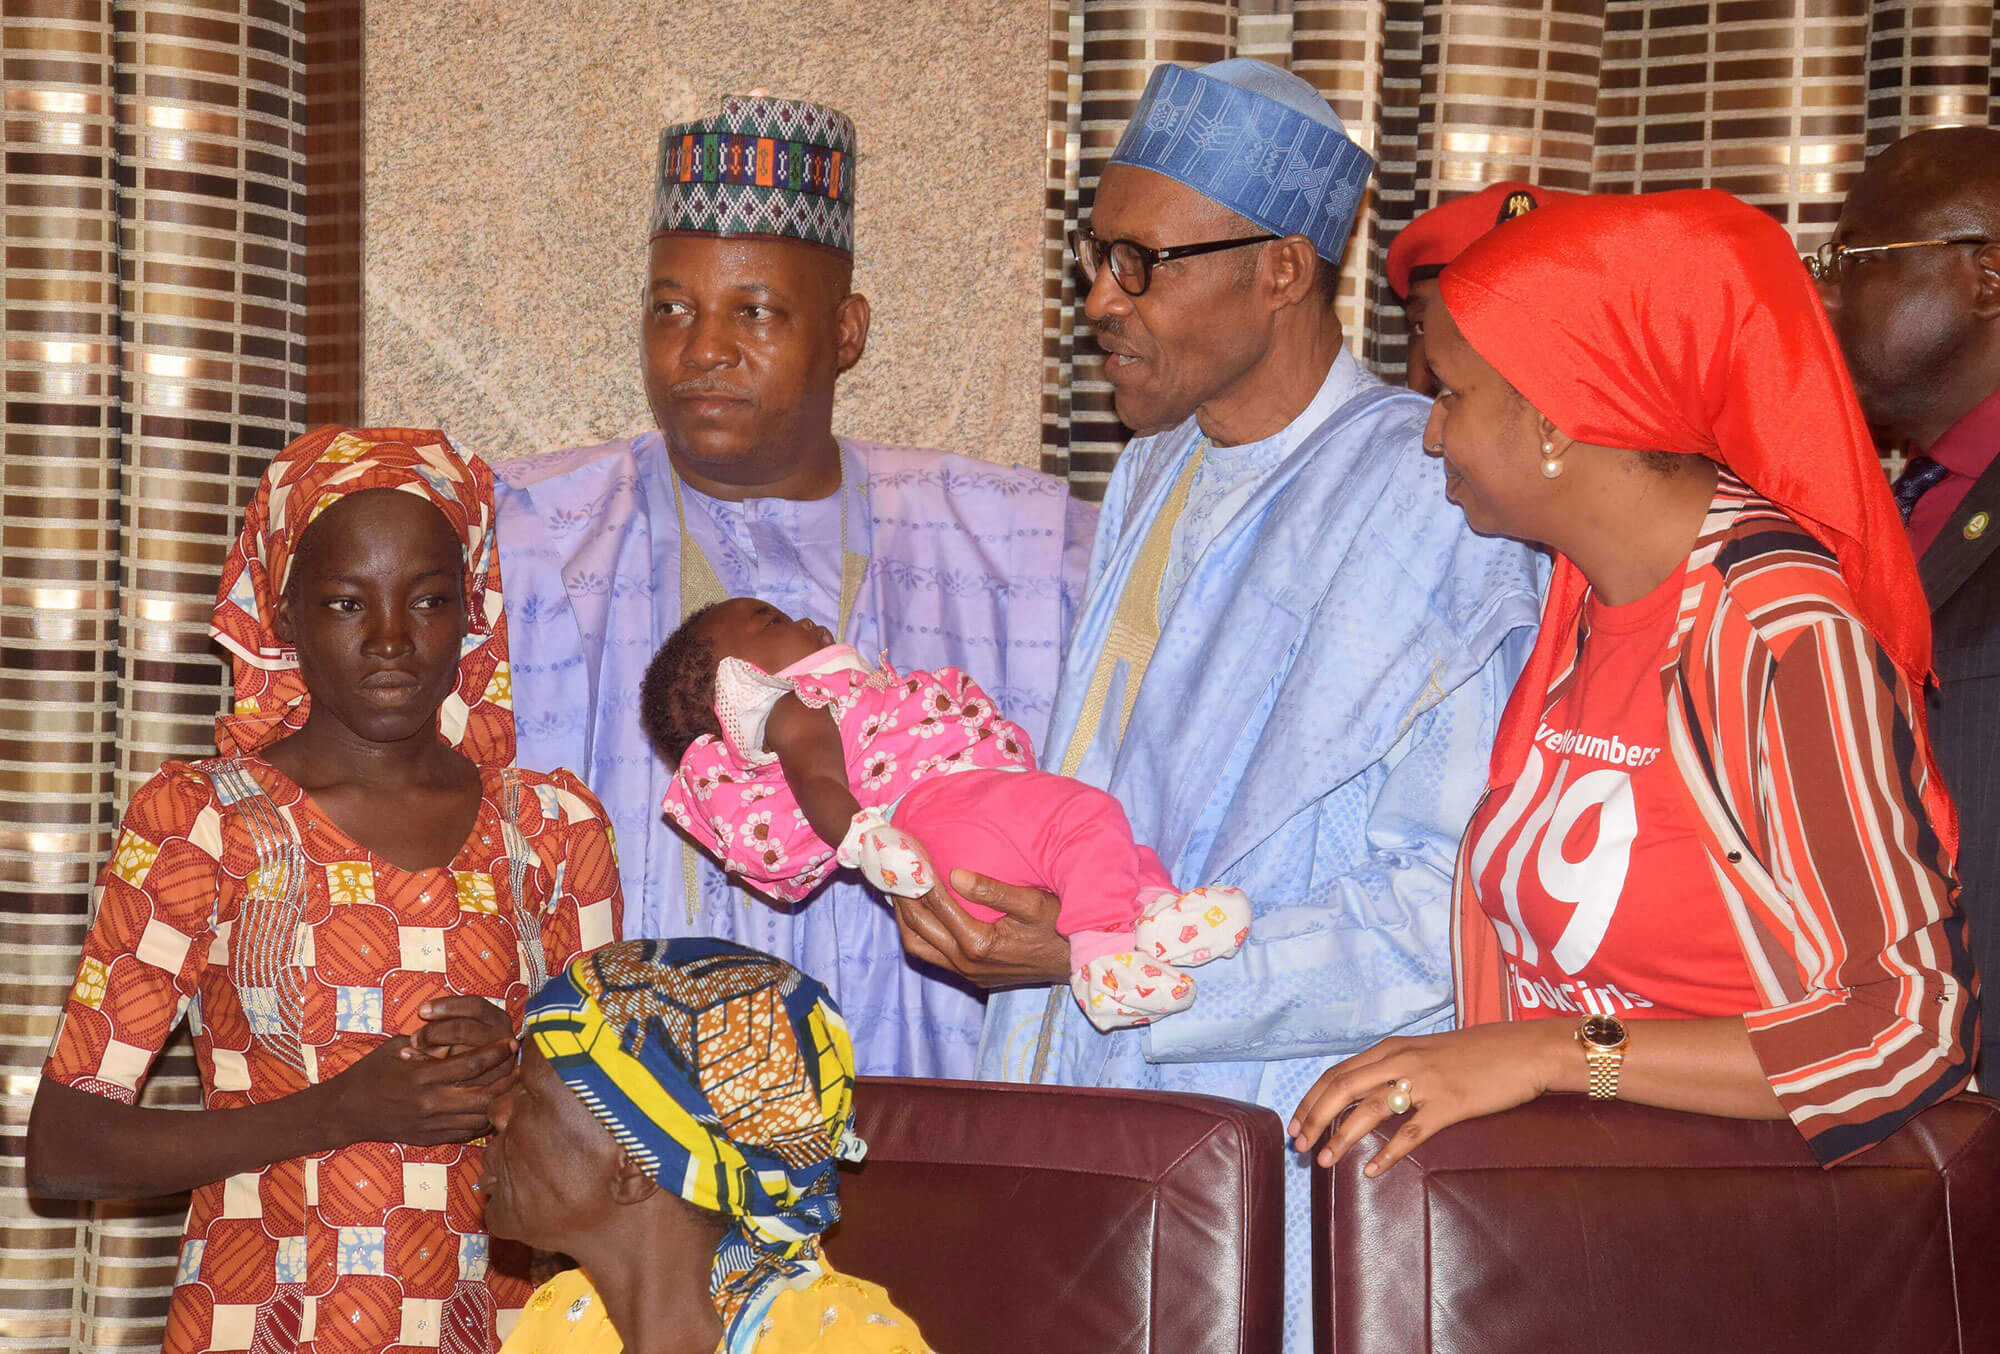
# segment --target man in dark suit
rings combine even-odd
[[[2000,129],[1965,128],[1917,132],[1876,156],[1851,188],[1833,240],[1812,263],[1868,420],[1885,440],[1916,449],[1895,486],[1932,612],[1938,686],[1930,704],[1930,732],[1961,819],[1961,905],[1972,927],[1971,949],[1986,982],[2000,981],[2000,681],[2000,380]],[[1981,1081],[2000,1082],[2000,1020],[1991,1020],[1982,1033]]]

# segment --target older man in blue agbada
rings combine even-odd
[[[1114,792],[1182,887],[1227,882],[1251,896],[1257,917],[1242,953],[1202,969],[1195,1006],[1147,1027],[1100,1035],[1061,988],[1002,991],[991,1000],[979,1057],[982,1076],[1207,1092],[1257,1102],[1287,1116],[1320,1070],[1388,1035],[1434,1031],[1451,1023],[1446,913],[1456,847],[1482,788],[1498,716],[1533,638],[1540,577],[1526,547],[1471,535],[1421,450],[1429,400],[1382,384],[1349,355],[1334,306],[1334,275],[1373,164],[1310,85],[1268,64],[1242,58],[1202,68],[1158,67],[1099,184],[1088,225],[1074,242],[1120,417],[1139,431],[1109,485],[1083,607],[1066,658],[1044,762]],[[937,896],[898,906],[911,950],[993,985],[1057,981],[1069,968],[1047,898],[986,883],[969,892],[1014,914],[984,927]],[[1310,1348],[1308,1163],[1287,1163],[1287,1348]]]

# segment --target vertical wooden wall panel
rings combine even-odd
[[[1236,0],[1076,0],[1081,9],[1081,24],[1070,24],[1072,41],[1081,42],[1080,75],[1065,106],[1064,145],[1074,145],[1076,211],[1085,223],[1098,177],[1155,64],[1166,60],[1195,66],[1228,57],[1236,46]],[[1110,387],[1102,375],[1102,362],[1079,304],[1071,304],[1070,365],[1046,387],[1066,393],[1068,401],[1067,441],[1061,449],[1072,486],[1083,497],[1098,498],[1127,436],[1112,407]],[[1063,299],[1052,290],[1047,299],[1060,306]],[[1065,284],[1074,275],[1065,269]],[[1067,127],[1074,120],[1073,140]]]
[[[1080,161],[1083,0],[1048,0],[1047,177],[1045,185],[1043,259],[1043,329],[1042,470],[1063,478],[1069,476],[1072,405],[1071,380],[1075,350],[1074,316],[1078,298],[1075,271],[1067,243],[1069,232],[1077,227]]]
[[[1594,189],[1613,192],[1708,186],[1725,189],[1767,210],[1796,233],[1823,236],[1837,214],[1846,185],[1860,165],[1865,141],[1867,0],[1838,0],[1807,5],[1791,0],[1717,0],[1713,3],[1658,5],[1638,0],[1614,0],[1606,5],[1606,42]]]
[[[306,429],[330,423],[358,424],[362,416],[363,338],[362,310],[364,173],[363,0],[307,0],[300,8],[304,84],[302,173],[304,201],[299,213],[294,286],[301,289],[305,346],[303,411],[295,412],[293,423]]]
[[[71,0],[0,11],[0,63],[4,63],[4,345],[5,426],[0,435],[0,796],[7,806],[0,833],[0,1075],[0,1351],[63,1350],[72,1346],[88,1236],[88,1211],[72,1205],[33,1204],[23,1194],[20,1146],[55,1010],[71,984],[90,877],[110,844],[113,819],[117,682],[117,564],[119,509],[119,335],[113,12],[109,0]]]
[[[2000,32],[2000,9],[1989,0],[1876,0],[1869,7],[1866,120],[1868,148],[1871,154],[1914,130],[1929,126],[1982,125],[1991,122],[1996,66],[1996,32]]]
[[[1376,157],[1378,169],[1384,157],[1383,114],[1388,6],[1383,0],[1297,0],[1293,11],[1289,68],[1321,90],[1357,143]],[[1380,175],[1367,190],[1341,265],[1338,314],[1347,335],[1363,335],[1375,321],[1372,280],[1379,272],[1379,257],[1386,247],[1390,218],[1379,201]]]
[[[177,1254],[185,1200],[76,1206],[26,1198],[20,1156],[28,1110],[92,904],[91,886],[128,797],[164,760],[212,753],[212,721],[226,700],[226,673],[205,633],[222,558],[268,456],[315,418],[353,417],[359,406],[360,0],[10,0],[0,23],[4,75],[5,427],[0,442],[0,954],[0,1353],[158,1348]],[[200,1090],[184,1036],[156,1064],[145,1102],[193,1106]]]
[[[1082,134],[1072,138],[1077,211],[1087,214],[1096,174],[1153,61],[1196,64],[1243,52],[1287,67],[1315,84],[1379,165],[1343,265],[1340,315],[1356,354],[1388,378],[1400,380],[1406,343],[1401,310],[1380,276],[1388,243],[1419,212],[1506,177],[1575,191],[1630,192],[1693,186],[1723,187],[1772,212],[1809,250],[1825,238],[1863,157],[1924,126],[1993,124],[2000,97],[2000,17],[1989,0],[1462,0],[1240,0],[1236,8],[1147,0],[1092,1],[1067,59],[1081,64]],[[1045,388],[1072,392],[1064,451],[1047,462],[1070,473],[1079,493],[1098,494],[1123,444],[1084,321],[1076,318],[1068,360],[1051,347]],[[1052,272],[1046,299],[1052,312],[1067,302]]]

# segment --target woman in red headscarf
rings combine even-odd
[[[194,1189],[164,1338],[167,1354],[214,1349],[280,1354],[308,1344],[359,1354],[405,1345],[484,1354],[529,1293],[523,1252],[490,1251],[477,1184],[489,1106],[508,1083],[525,999],[579,952],[617,937],[620,896],[607,825],[595,798],[568,772],[545,776],[517,769],[489,470],[430,431],[324,429],[298,439],[272,462],[226,563],[211,631],[235,661],[235,712],[217,723],[221,758],[166,765],[135,794],[100,880],[101,898],[33,1109],[26,1152],[30,1191],[70,1198],[147,1197]],[[152,1061],[185,1013],[203,1086],[202,1109],[140,1109],[136,1097]]]
[[[1427,355],[1439,389],[1426,442],[1473,527],[1546,545],[1558,557],[1537,644],[1499,727],[1487,793],[1465,834],[1455,882],[1453,952],[1460,1030],[1379,1044],[1326,1072],[1300,1105],[1291,1129],[1303,1152],[1351,1105],[1320,1155],[1327,1163],[1393,1114],[1409,1115],[1366,1169],[1375,1175],[1441,1127],[1560,1090],[1737,1118],[1790,1118],[1824,1164],[1865,1149],[1967,1082],[1977,1029],[1976,982],[1954,896],[1955,817],[1932,762],[1921,701],[1931,662],[1928,612],[1908,547],[1833,337],[1786,233],[1767,216],[1722,192],[1707,190],[1556,202],[1481,240],[1445,270]]]

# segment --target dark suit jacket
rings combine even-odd
[[[1990,1088],[2000,1077],[2000,982],[2000,458],[1979,479],[1918,563],[1933,617],[1935,665],[1940,683],[1929,702],[1929,732],[1960,817],[1960,907],[1970,922],[1972,951],[1988,998],[1982,1025],[1981,1081]],[[1966,529],[1983,513],[1984,528],[1969,536]]]

